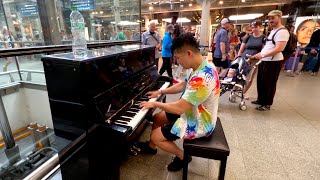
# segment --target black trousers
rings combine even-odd
[[[282,66],[283,62],[281,61],[263,61],[258,67],[257,84],[258,98],[258,102],[262,105],[270,105],[270,107],[273,103],[273,101],[276,91],[276,87],[278,79]]]
[[[320,67],[320,54],[318,54],[318,58],[315,66],[312,72],[318,72]],[[319,52],[318,51],[318,53],[319,53]]]
[[[162,57],[163,61],[162,67],[161,68],[159,72],[160,75],[162,75],[166,70],[168,74],[168,76],[172,78],[173,77],[172,72],[172,66],[171,68],[172,64],[171,61],[171,57]]]

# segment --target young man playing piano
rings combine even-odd
[[[157,102],[141,102],[140,105],[145,108],[159,108],[163,110],[155,115],[150,141],[145,143],[140,143],[140,146],[145,153],[156,154],[157,152],[157,147],[172,154],[177,155],[168,166],[168,171],[178,171],[182,169],[183,165],[183,159],[188,158],[189,163],[191,161],[191,157],[183,157],[183,152],[173,141],[180,139],[191,139],[209,136],[214,130],[217,117],[218,102],[220,91],[219,76],[213,64],[208,63],[207,59],[204,59],[200,53],[198,44],[196,40],[190,32],[185,34],[181,34],[173,43],[172,50],[179,63],[186,69],[192,68],[193,71],[186,77],[184,81],[163,90],[148,92],[149,98],[157,97],[160,94],[171,94],[182,93],[181,99],[176,102],[165,103]]]

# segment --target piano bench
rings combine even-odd
[[[218,180],[223,180],[225,175],[225,171],[226,167],[227,159],[230,153],[229,147],[220,121],[220,120],[219,116],[217,119],[216,126],[214,131],[209,137],[205,137],[191,140],[185,140],[183,144],[184,152],[184,157],[190,156],[194,156],[199,157],[217,160],[221,161]],[[183,180],[187,180],[188,170],[188,162],[186,161],[184,162],[183,173]]]

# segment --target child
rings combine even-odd
[[[237,53],[235,47],[235,45],[234,44],[230,44],[230,49],[228,55],[229,53],[229,59],[231,63],[236,57]]]

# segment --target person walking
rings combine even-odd
[[[254,55],[260,52],[262,49],[265,43],[265,36],[261,33],[261,29],[260,31],[262,25],[261,21],[253,21],[251,24],[250,28],[251,28],[253,33],[248,35],[242,42],[240,49],[238,53],[238,57],[241,57],[246,59],[248,57],[245,55]],[[247,77],[246,83],[247,83],[244,89],[244,93],[245,99],[249,99],[246,95],[246,93],[250,88],[252,84],[255,74],[256,76],[257,69],[252,67],[259,61],[255,60],[250,60],[251,71]]]
[[[229,43],[228,30],[231,26],[231,21],[228,19],[227,18],[223,18],[220,23],[221,24],[221,28],[218,31],[216,37],[216,44],[214,52],[214,59],[213,61],[216,67],[218,72],[221,70],[220,75],[220,77],[224,77],[226,74],[230,64],[228,57],[229,48],[230,44]],[[221,69],[222,67],[222,71]]]
[[[171,35],[173,34],[175,29],[174,26],[175,25],[169,24],[167,27],[167,32],[166,30],[165,34],[163,38],[162,45],[162,57],[163,63],[161,68],[159,72],[160,76],[161,75],[166,71],[167,71],[169,77],[173,78],[172,71],[172,66],[171,68],[172,63],[171,62],[172,54],[171,49],[172,43],[172,39]]]
[[[259,64],[258,69],[257,83],[258,97],[257,101],[252,101],[253,104],[261,105],[255,109],[262,111],[270,110],[271,105],[273,104],[273,100],[276,92],[276,88],[277,82],[282,66],[282,62],[284,59],[282,52],[285,48],[290,36],[286,28],[281,24],[282,12],[278,10],[274,10],[269,12],[267,16],[269,21],[269,24],[272,29],[266,41],[266,45],[263,48],[261,52],[254,55],[247,55],[248,58],[252,60],[261,60],[261,64]]]

